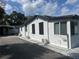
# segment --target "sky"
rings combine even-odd
[[[27,16],[32,15],[42,15],[55,16],[69,15],[73,15],[71,14],[75,15],[73,14],[79,15],[79,0],[2,0],[6,5],[5,4],[5,9],[6,13],[10,14],[12,11],[15,11],[23,13]]]

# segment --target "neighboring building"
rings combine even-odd
[[[0,36],[4,36],[11,35],[18,35],[19,32],[18,27],[7,25],[0,25]]]
[[[14,31],[11,30],[15,27],[12,26],[6,25],[0,25],[0,36],[8,35],[12,34],[10,33]]]
[[[61,47],[63,47],[69,49],[74,48],[79,46],[79,16],[75,15],[60,16],[56,17],[45,16],[41,16],[37,15],[38,16],[34,16],[29,19],[26,23],[26,24],[20,27],[20,35],[23,37],[28,37],[33,40],[35,40],[41,42],[47,42],[49,44],[55,45]]]

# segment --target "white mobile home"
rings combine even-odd
[[[75,15],[60,16],[56,17],[44,16],[35,15],[37,16],[30,17],[32,18],[30,19],[26,22],[26,25],[21,27],[20,29],[20,33],[22,36],[23,37],[29,37],[30,39],[42,42],[47,41],[48,44],[57,45],[55,46],[63,47],[69,49],[79,46],[79,16]]]

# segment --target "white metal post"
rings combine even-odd
[[[71,49],[71,22],[69,21],[67,21],[67,35],[68,39],[67,37],[68,41],[67,40],[68,43],[68,49]]]

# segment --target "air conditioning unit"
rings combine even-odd
[[[49,44],[49,43],[48,39],[42,39],[42,41],[44,44],[45,45]]]

